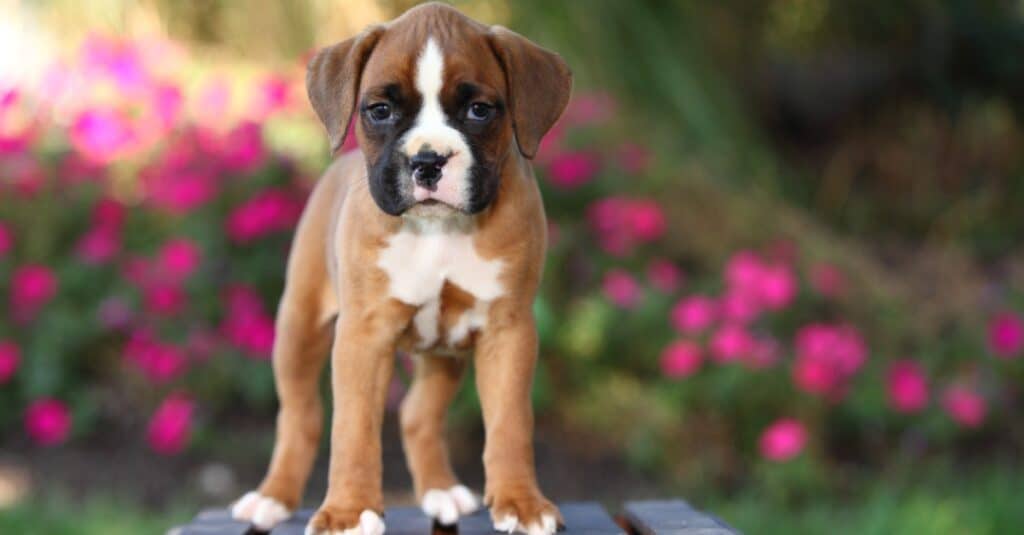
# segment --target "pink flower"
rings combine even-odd
[[[780,264],[770,266],[766,266],[760,277],[758,292],[761,303],[770,310],[782,310],[791,304],[795,297],[797,289],[796,277],[787,266]]]
[[[943,407],[950,417],[959,425],[969,428],[976,428],[982,425],[985,419],[987,411],[987,405],[984,398],[974,390],[962,385],[955,385],[948,388],[943,397]]]
[[[16,269],[10,279],[10,298],[14,316],[23,320],[31,319],[38,311],[56,295],[58,286],[58,280],[51,270],[45,266],[34,264],[29,264]]]
[[[585,152],[563,152],[553,157],[549,164],[548,169],[551,181],[554,185],[564,189],[572,189],[582,186],[591,180],[598,171],[600,166],[597,158],[592,154]]]
[[[797,420],[790,418],[784,418],[777,420],[764,430],[760,438],[759,445],[761,454],[765,459],[775,462],[784,462],[796,457],[804,448],[808,439],[806,427]]]
[[[604,93],[590,93],[575,96],[569,103],[562,119],[569,126],[578,127],[589,126],[610,120],[616,109],[616,102],[610,94]]]
[[[149,380],[157,384],[164,384],[180,376],[187,370],[188,362],[185,355],[178,347],[156,340],[150,332],[144,329],[139,329],[132,333],[124,349],[124,354],[126,358],[137,366]]]
[[[913,413],[921,411],[927,406],[929,397],[928,386],[924,371],[917,362],[910,360],[902,360],[891,363],[886,374],[888,400],[890,405],[895,411],[903,413]]]
[[[838,297],[844,294],[846,290],[846,278],[844,273],[836,266],[826,263],[821,263],[811,267],[810,282],[812,287],[821,295],[825,297],[832,298]]]
[[[991,319],[988,326],[988,344],[992,352],[997,356],[1008,359],[1018,357],[1024,347],[1024,323],[1019,316],[1011,312],[1002,312]]]
[[[649,282],[653,287],[665,293],[673,293],[679,289],[683,282],[683,274],[679,267],[670,261],[665,259],[654,259],[648,265],[646,274]]]
[[[193,415],[195,405],[193,401],[185,395],[178,393],[169,396],[162,402],[153,415],[147,427],[147,440],[153,450],[161,455],[174,455],[180,453],[186,446],[191,434]]]
[[[229,288],[225,295],[226,316],[221,326],[221,332],[227,341],[251,355],[258,358],[270,358],[274,340],[274,320],[266,311],[261,299],[254,291],[247,287],[238,285]]]
[[[76,244],[76,253],[83,262],[93,265],[103,264],[113,259],[119,251],[121,246],[120,235],[118,229],[102,226],[91,228]]]
[[[705,296],[695,295],[680,300],[673,308],[671,312],[671,321],[676,329],[686,334],[696,334],[705,330],[715,322],[718,316],[717,304],[714,299]]]
[[[850,326],[813,323],[801,327],[796,334],[794,344],[796,355],[794,363],[794,379],[798,387],[810,393],[820,395],[828,395],[833,398],[842,397],[846,384],[863,365],[867,357],[867,347],[859,332]]]
[[[238,173],[245,173],[250,172],[262,165],[268,154],[263,141],[262,127],[259,123],[245,122],[230,130],[222,140],[219,154],[221,163],[227,171]]]
[[[129,118],[117,110],[97,108],[84,111],[74,118],[68,132],[71,144],[79,153],[94,162],[105,164],[122,157],[132,150],[137,140],[137,134],[134,130]]]
[[[713,335],[709,343],[712,357],[716,362],[723,363],[736,361],[748,356],[755,346],[755,341],[743,326],[732,324],[719,328]]]
[[[652,200],[636,200],[630,204],[629,208],[628,219],[633,235],[642,241],[653,241],[659,238],[664,234],[666,227],[666,219],[660,205],[656,202]]]
[[[38,444],[42,446],[54,446],[65,441],[71,429],[71,415],[66,405],[61,401],[50,398],[40,398],[31,403],[26,410],[24,423],[28,435]]]
[[[201,260],[201,252],[198,246],[191,240],[180,238],[167,241],[157,254],[157,262],[161,273],[171,278],[171,280],[179,281],[187,278],[195,271]]]
[[[661,369],[664,376],[674,379],[679,379],[687,377],[697,372],[701,366],[703,359],[701,349],[696,343],[686,340],[678,340],[666,347],[661,356]]]
[[[184,100],[181,89],[175,85],[168,83],[161,83],[153,89],[150,95],[150,102],[152,110],[156,118],[155,125],[159,131],[168,131],[177,124],[183,108]]]
[[[262,121],[274,114],[287,109],[291,100],[291,81],[279,74],[272,74],[260,81],[257,87],[251,106],[251,115],[254,119]]]
[[[154,205],[173,214],[186,214],[206,204],[217,194],[217,187],[213,177],[205,171],[200,171],[169,169],[158,169],[142,173],[142,181],[148,200]]]
[[[761,314],[761,308],[759,300],[745,292],[730,289],[720,300],[720,309],[722,318],[726,321],[739,324],[747,324],[755,320]]]
[[[95,228],[120,229],[123,225],[126,216],[124,205],[114,199],[108,197],[104,197],[98,201],[93,208],[92,217],[92,222]]]
[[[282,189],[268,189],[259,193],[233,210],[229,215],[226,224],[228,236],[234,241],[240,243],[248,242],[274,232],[289,230],[296,224],[303,208],[303,203]]]
[[[13,234],[7,226],[0,222],[0,260],[12,250],[14,241]]]
[[[10,342],[0,341],[0,385],[7,383],[18,369],[21,361],[20,350],[14,343]]]
[[[756,296],[764,268],[764,264],[758,255],[751,251],[743,250],[732,255],[725,266],[725,279],[729,287],[735,290]]]
[[[230,109],[231,91],[230,85],[224,78],[214,78],[207,81],[198,92],[195,101],[197,120],[212,125],[221,122]]]
[[[179,313],[183,308],[185,304],[185,294],[182,288],[176,284],[164,283],[158,284],[151,284],[143,290],[143,297],[144,305],[147,311],[153,314],[163,316],[171,316]]]
[[[635,307],[638,303],[641,297],[641,292],[640,287],[633,276],[625,270],[619,269],[612,269],[605,276],[603,280],[603,289],[606,297],[617,306],[621,308],[627,309]]]

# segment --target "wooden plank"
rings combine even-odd
[[[565,530],[558,533],[561,535],[622,535],[623,531],[614,522],[600,505],[593,503],[567,503],[559,505],[565,521]],[[458,535],[491,535],[495,533],[491,520],[489,511],[483,509],[474,514],[460,519],[458,525]]]
[[[428,535],[432,533],[432,521],[422,513],[419,509],[410,507],[388,509],[385,515],[386,532],[390,535]],[[306,525],[313,514],[312,508],[296,512],[290,519],[274,528],[269,535],[304,535]]]
[[[470,516],[461,518],[456,529],[433,525],[431,520],[417,508],[410,507],[388,509],[384,519],[388,535],[444,535],[448,534],[469,535],[490,535],[494,534],[489,512],[484,509]],[[559,505],[567,527],[559,535],[623,535],[623,530],[615,523],[601,506],[595,503],[568,503]],[[246,524],[233,520],[226,509],[202,511],[192,523],[180,529],[179,535],[252,535],[256,533]],[[272,530],[269,535],[304,535],[306,525],[313,513],[313,509],[306,509],[295,513],[292,517]]]
[[[250,532],[250,527],[248,523],[240,522],[233,519],[228,511],[223,509],[209,509],[201,512],[196,516],[193,522],[177,531],[178,535],[248,535]]]
[[[738,531],[732,528],[715,516],[703,513],[695,509],[683,500],[665,500],[657,501],[626,502],[624,509],[626,519],[637,532],[643,535],[739,535]]]

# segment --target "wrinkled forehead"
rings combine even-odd
[[[371,55],[363,71],[360,92],[361,96],[372,90],[394,84],[413,97],[419,97],[417,89],[417,76],[436,76],[436,70],[440,70],[442,84],[441,91],[446,93],[465,83],[473,84],[494,98],[503,98],[506,86],[504,72],[493,52],[484,27],[467,26],[456,30],[449,28],[441,29],[390,27],[381,38]],[[428,42],[432,44],[442,61],[423,62],[419,61],[427,53]],[[424,68],[435,72],[425,73]]]

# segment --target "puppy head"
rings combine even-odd
[[[390,215],[412,214],[430,216],[478,213],[488,207],[497,196],[502,168],[513,149],[532,159],[542,137],[563,112],[571,90],[571,72],[560,57],[503,28],[483,26],[444,4],[428,4],[413,9],[389,24],[371,27],[357,36],[320,51],[311,61],[307,75],[307,87],[312,105],[327,128],[333,151],[340,147],[351,120],[355,122],[355,131],[366,159],[370,192],[380,209]]]

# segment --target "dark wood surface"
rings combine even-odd
[[[628,533],[637,533],[645,535],[736,535],[740,534],[718,518],[695,509],[682,500],[628,502],[623,509],[623,525],[629,525],[631,530],[625,530],[611,518],[604,508],[595,503],[564,503],[559,506],[565,520],[565,530],[558,533],[562,535],[624,535]],[[457,527],[447,528],[435,525],[416,507],[389,508],[384,518],[388,535],[489,535],[494,533],[488,512],[484,510],[460,519]],[[189,524],[171,532],[177,535],[255,535],[248,524],[233,520],[227,510],[213,509],[202,512]],[[269,535],[302,535],[313,510],[302,510],[271,531]]]

